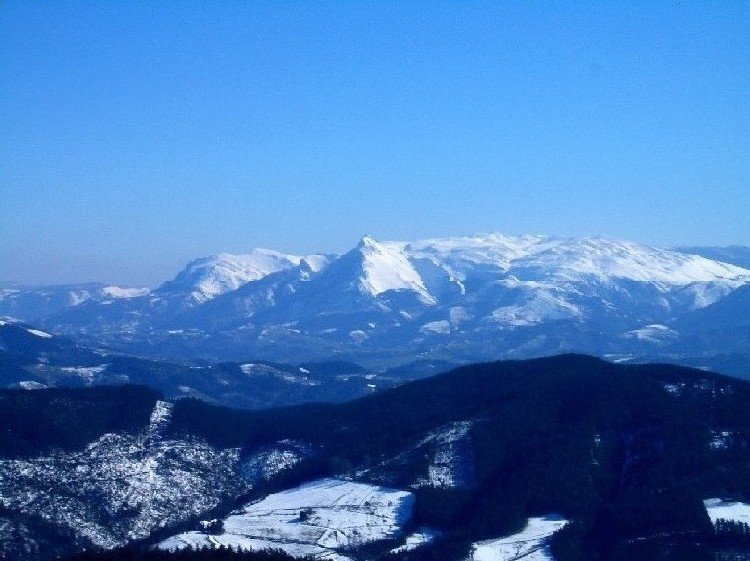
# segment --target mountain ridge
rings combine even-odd
[[[407,357],[469,361],[569,351],[599,354],[643,355],[666,352],[681,356],[685,351],[678,323],[692,313],[716,303],[750,282],[750,270],[696,255],[600,237],[509,236],[495,233],[470,236],[406,241],[380,241],[365,235],[354,248],[343,254],[299,256],[258,249],[244,256],[221,255],[192,261],[174,279],[145,294],[119,289],[120,298],[90,298],[69,305],[43,306],[45,296],[32,290],[0,293],[0,316],[23,310],[22,319],[54,332],[120,345],[127,350],[161,357],[168,352],[211,358],[236,357],[240,350],[270,360],[318,360],[336,357],[357,361],[375,360],[381,354],[392,365]],[[660,324],[678,334],[671,340],[632,337],[628,334]],[[722,353],[721,341],[703,338],[701,354]],[[55,299],[63,302],[65,289]]]

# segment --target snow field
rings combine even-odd
[[[469,560],[474,561],[553,561],[549,546],[549,538],[557,531],[564,527],[568,521],[555,515],[549,515],[542,517],[534,517],[528,519],[526,527],[520,532],[503,538],[478,542],[472,545],[472,549]]]
[[[251,549],[280,548],[295,556],[314,555],[322,559],[345,559],[338,552],[364,544],[399,537],[402,526],[411,518],[414,502],[414,496],[408,492],[337,479],[322,479],[283,492],[272,494],[261,500],[247,505],[224,520],[224,533],[217,535],[189,532],[169,538],[158,546],[164,549],[177,549],[190,545],[226,544]]]
[[[713,524],[720,519],[738,522],[742,522],[750,524],[750,503],[727,501],[717,498],[712,498],[704,500],[704,505]]]

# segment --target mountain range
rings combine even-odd
[[[706,367],[721,359],[730,364],[742,364],[750,342],[746,319],[750,314],[750,275],[743,248],[693,248],[670,250],[610,239],[488,234],[407,242],[378,241],[366,235],[348,253],[296,256],[258,248],[245,255],[222,254],[192,261],[175,278],[154,289],[89,284],[42,287],[4,286],[0,291],[0,314],[81,340],[151,357],[198,357],[215,360],[263,360],[288,362],[349,360],[379,369],[418,359],[446,360],[458,363],[501,358],[521,358],[561,352],[585,352],[623,361],[659,357]]]

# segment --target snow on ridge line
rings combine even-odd
[[[150,295],[150,289],[146,287],[142,288],[130,288],[115,286],[107,286],[102,289],[102,293],[109,298],[120,299],[127,299]]]
[[[491,265],[507,272],[517,269],[527,270],[532,269],[551,271],[562,278],[572,280],[586,276],[605,278],[621,278],[644,282],[661,282],[680,285],[717,280],[741,280],[750,283],[750,270],[697,256],[626,241],[614,240],[602,237],[584,238],[541,236],[525,236],[513,237],[495,233],[463,237],[426,239],[412,242],[386,242],[404,247],[404,252],[411,258],[431,258],[444,264],[449,263],[453,269],[459,271],[471,265]]]
[[[360,282],[362,289],[366,292],[376,296],[390,290],[411,290],[418,293],[421,299],[426,303],[430,304],[435,303],[435,299],[428,291],[423,280],[403,251],[403,244],[398,242],[379,242],[365,235],[357,247],[362,257],[362,275]]]
[[[509,236],[496,232],[475,235],[405,241],[379,241],[365,235],[355,248],[365,257],[361,282],[362,290],[376,296],[390,289],[414,290],[425,303],[434,303],[435,298],[420,273],[419,261],[429,261],[446,272],[452,281],[461,283],[477,267],[496,269],[499,275],[516,277],[522,281],[557,279],[561,281],[622,279],[679,286],[712,281],[750,283],[750,270],[698,256],[636,243],[600,237],[579,238],[536,235]],[[293,255],[259,247],[246,254],[223,253],[190,261],[174,279],[163,284],[161,288],[177,286],[190,287],[195,303],[200,303],[276,272],[295,267],[305,267],[315,274],[343,256],[333,254]],[[149,293],[147,289],[128,289],[116,287],[105,287],[116,292],[111,297],[128,298]]]
[[[248,282],[261,279],[270,274],[299,266],[303,258],[297,255],[287,254],[267,249],[255,249],[247,254],[235,254],[223,253],[190,261],[172,280],[162,284],[158,290],[162,291],[177,287],[183,290],[187,289],[195,302],[202,303],[231,290],[235,290]]]

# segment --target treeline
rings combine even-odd
[[[122,548],[113,550],[97,552],[85,552],[69,557],[64,561],[301,561],[313,561],[310,557],[300,558],[291,556],[280,550],[246,551],[222,545],[216,548],[204,548],[198,549],[188,548],[176,551],[154,550],[140,550],[132,548]]]

